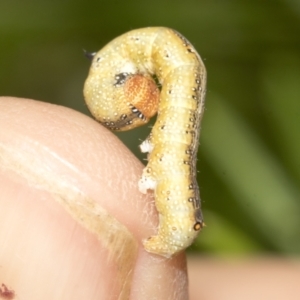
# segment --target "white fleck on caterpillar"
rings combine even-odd
[[[164,256],[169,257],[183,250],[190,245],[204,225],[201,209],[200,195],[196,177],[196,162],[201,121],[203,113],[206,88],[206,69],[200,57],[193,46],[180,34],[172,29],[159,27],[134,30],[122,35],[111,42],[97,53],[92,53],[93,61],[84,88],[84,94],[86,102],[93,116],[105,126],[112,130],[124,131],[147,123],[152,116],[157,112],[157,119],[149,136],[140,146],[142,152],[148,152],[148,163],[139,182],[139,188],[141,192],[146,193],[148,189],[153,189],[155,194],[155,202],[159,217],[158,233],[144,241],[144,247],[149,252]],[[155,79],[161,86],[161,92],[155,82]]]

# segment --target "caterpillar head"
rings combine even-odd
[[[159,89],[154,80],[150,75],[142,73],[130,67],[129,63],[118,64],[112,63],[117,67],[114,69],[108,69],[109,63],[105,63],[106,60],[102,60],[100,56],[94,55],[92,65],[84,86],[84,95],[86,103],[90,111],[95,118],[106,127],[112,130],[121,131],[129,130],[133,128],[146,124],[157,111],[160,94]]]

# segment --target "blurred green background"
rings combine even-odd
[[[83,49],[95,52],[115,37],[132,29],[148,26],[167,26],[178,30],[194,44],[205,62],[208,72],[208,86],[206,106],[201,135],[201,144],[198,158],[199,180],[205,220],[207,227],[200,235],[191,250],[218,255],[238,255],[269,254],[296,255],[300,253],[300,141],[299,137],[300,121],[300,0],[294,0],[225,0],[121,1],[81,0],[65,1],[22,0],[16,1],[0,0],[0,94],[32,98],[67,106],[88,113],[83,100],[82,89],[90,63],[83,55]],[[139,129],[117,135],[140,157],[137,144],[149,134],[149,127]]]

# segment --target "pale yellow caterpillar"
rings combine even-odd
[[[98,52],[92,54],[93,58],[91,67],[83,89],[86,102],[93,116],[105,126],[113,130],[124,131],[147,123],[152,116],[157,112],[157,119],[150,135],[140,146],[142,152],[149,152],[147,165],[138,184],[141,192],[146,193],[149,188],[154,190],[156,207],[159,214],[159,222],[158,233],[144,241],[144,247],[149,252],[164,256],[169,257],[183,250],[190,245],[204,225],[201,210],[201,205],[198,185],[196,179],[196,162],[201,119],[203,114],[206,88],[206,69],[200,57],[193,46],[180,34],[173,29],[158,27],[133,30],[115,39]]]

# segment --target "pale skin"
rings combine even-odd
[[[130,299],[188,299],[187,273],[185,254],[180,254],[171,259],[166,259],[147,253],[142,246],[142,240],[155,232],[157,224],[157,217],[151,195],[143,195],[138,190],[137,181],[143,169],[142,165],[113,134],[90,118],[69,109],[32,100],[3,97],[0,100],[0,221],[0,281],[15,292],[15,299],[126,299],[126,275],[134,274],[130,280]],[[190,264],[191,299],[216,299],[233,299],[228,292],[235,290],[237,278],[245,278],[244,285],[239,285],[239,292],[243,295],[256,295],[266,286],[261,279],[253,285],[258,270],[262,270],[263,264],[240,265],[239,273],[232,272],[232,265],[226,264],[216,261],[200,261]],[[86,199],[88,205],[94,202],[110,216],[111,226],[115,226],[119,233],[114,237],[122,239],[116,250],[116,243],[106,241],[108,230],[101,232],[100,237],[90,230],[95,224],[91,223],[88,228],[78,221],[66,208],[60,201],[67,200],[73,194],[70,204],[75,203],[80,207]],[[269,291],[277,295],[281,291],[297,292],[293,283],[299,272],[299,266],[273,263],[273,270],[265,276],[274,280],[283,274],[279,284],[269,285]],[[133,270],[126,273],[120,266]],[[129,256],[131,262],[126,264]],[[223,285],[223,289],[215,288]]]
[[[137,184],[143,166],[113,134],[90,118],[79,113],[66,108],[24,99],[8,98],[0,98],[1,181],[1,203],[0,218],[5,226],[0,226],[0,238],[4,246],[0,250],[0,278],[5,284],[14,289],[21,299],[103,299],[127,299],[126,296],[119,296],[122,292],[122,275],[118,269],[127,263],[130,247],[115,249],[120,258],[115,265],[117,258],[113,256],[110,263],[107,258],[111,245],[104,245],[106,236],[98,238],[75,220],[53,196],[52,191],[68,194],[73,192],[73,188],[97,203],[119,222],[112,222],[110,227],[124,224],[133,237],[137,247],[136,257],[131,257],[133,268],[125,276],[133,275],[130,285],[131,299],[153,299],[159,295],[164,299],[187,299],[187,281],[185,255],[181,254],[170,260],[148,254],[142,246],[142,240],[154,232],[157,220],[153,202],[150,195],[146,196],[139,192]],[[21,165],[14,162],[11,154],[15,149],[29,164],[28,171],[20,174]],[[38,180],[44,176],[43,180],[36,182],[34,176],[27,178],[35,159],[39,161],[37,168],[41,169]],[[45,187],[43,181],[52,182],[50,187]],[[52,186],[64,183],[65,188]],[[157,275],[164,284],[157,284]],[[6,167],[2,166],[9,160],[13,160]],[[121,229],[117,237],[122,237],[123,233]]]

